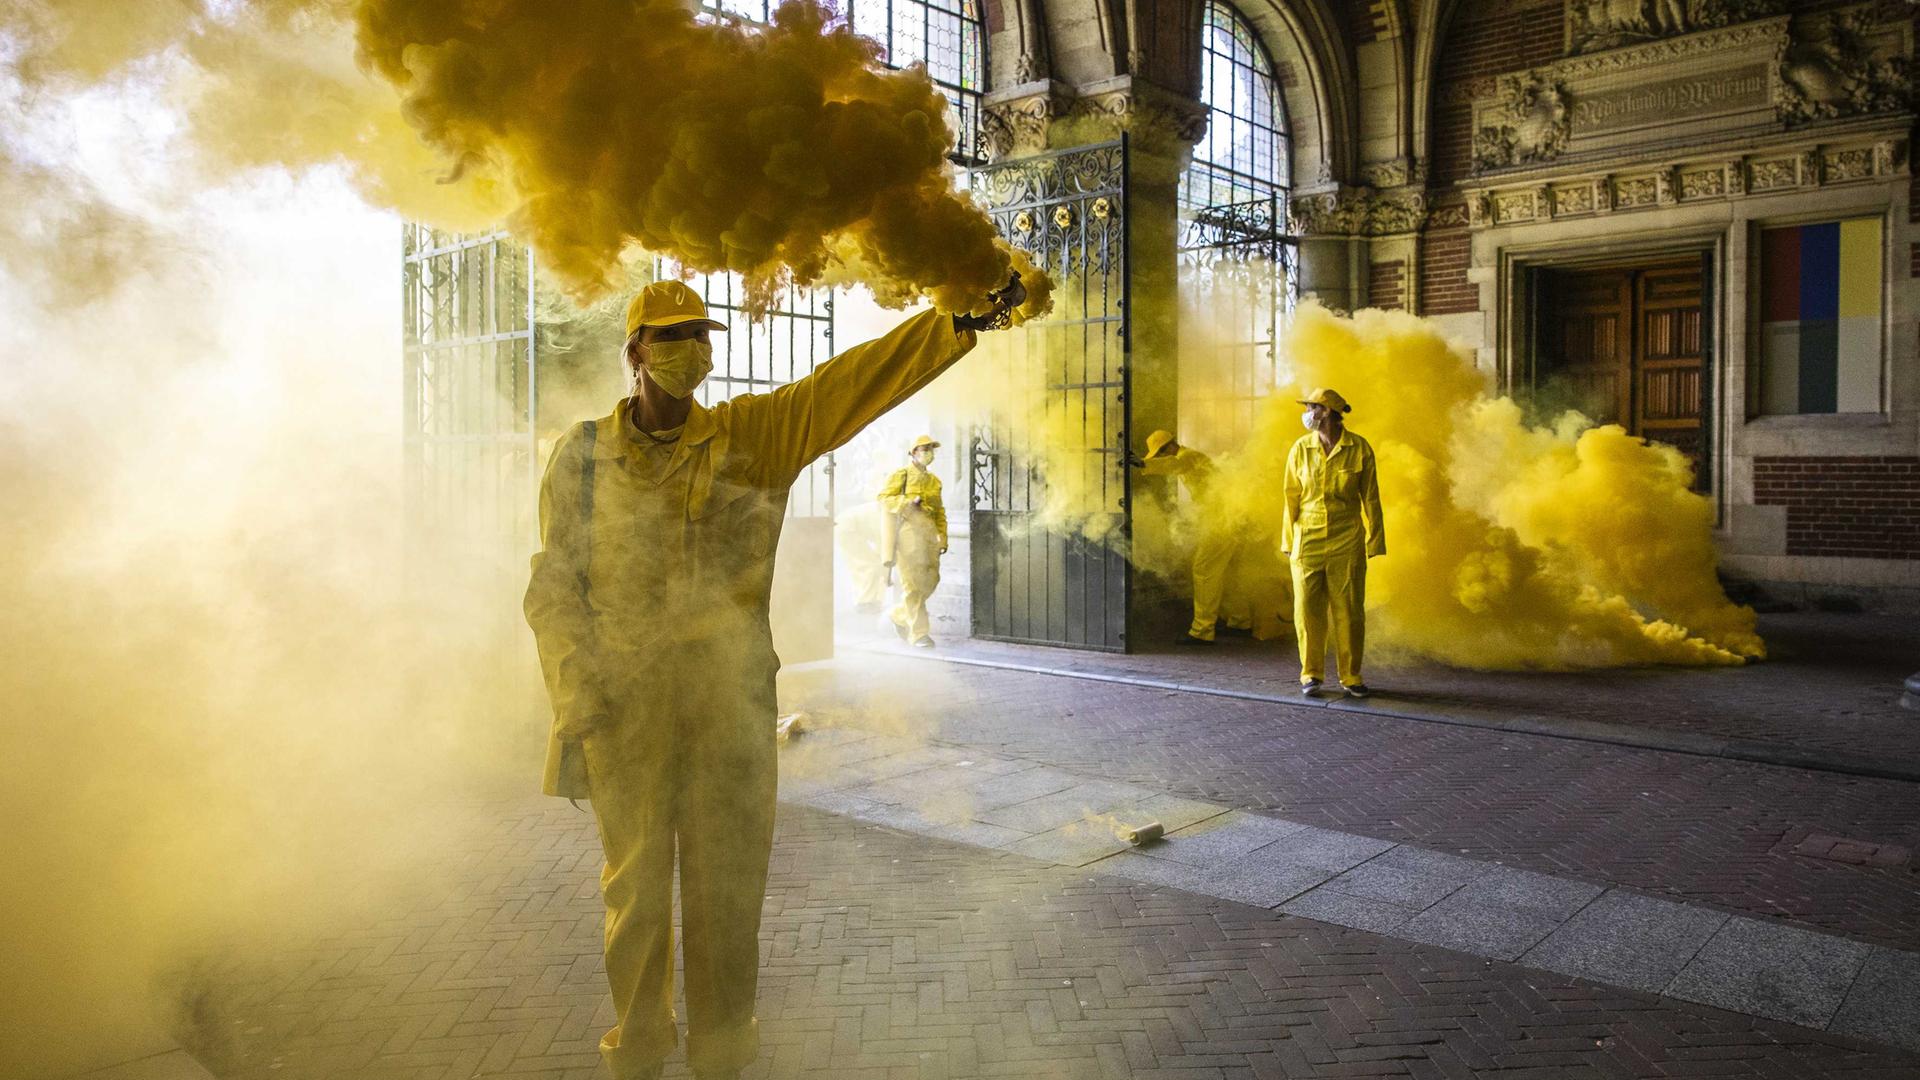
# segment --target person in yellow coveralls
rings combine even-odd
[[[1340,682],[1349,696],[1365,699],[1371,692],[1362,679],[1366,560],[1385,554],[1385,538],[1374,451],[1365,439],[1344,427],[1351,406],[1332,389],[1316,389],[1298,403],[1308,406],[1301,419],[1309,431],[1292,445],[1285,462],[1282,549],[1291,559],[1303,695],[1319,695],[1329,628],[1332,632]]]
[[[1198,531],[1192,563],[1193,621],[1180,643],[1188,645],[1209,646],[1215,643],[1229,571],[1242,543],[1237,530],[1207,500],[1215,470],[1211,457],[1200,451],[1180,444],[1172,432],[1157,429],[1147,437],[1145,457],[1129,460],[1146,475],[1177,477],[1186,487],[1195,505]],[[1229,630],[1250,632],[1251,621],[1242,612],[1228,618]]]
[[[604,850],[605,953],[617,1021],[600,1045],[616,1080],[657,1077],[679,1034],[673,1009],[673,873],[678,858],[683,920],[689,1063],[698,1078],[731,1077],[757,1057],[756,994],[759,926],[773,833],[776,777],[775,655],[768,613],[774,560],[790,487],[807,465],[922,388],[973,348],[976,331],[999,325],[1026,294],[1016,275],[983,318],[924,311],[883,337],[844,352],[794,384],[704,407],[691,397],[711,369],[710,331],[721,330],[695,292],[677,280],[650,284],[628,305],[624,354],[634,386],[609,416],[574,426],[555,446],[540,492],[541,540],[525,602],[554,708],[544,791],[591,801]]]
[[[928,435],[917,437],[909,452],[909,465],[893,472],[881,486],[877,496],[883,515],[891,515],[897,523],[893,559],[901,574],[902,598],[890,615],[898,634],[918,647],[933,648],[926,602],[939,584],[939,560],[948,550],[948,529],[940,479],[929,470],[940,444]]]

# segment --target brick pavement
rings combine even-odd
[[[767,1051],[748,1076],[888,1080],[985,1076],[1225,1078],[1355,1076],[1563,1078],[1702,1076],[1913,1077],[1920,1061],[1865,1044],[1180,892],[1045,866],[1023,858],[908,836],[802,808],[782,806],[766,909],[760,1010]],[[523,797],[474,807],[467,842],[448,847],[449,879],[440,893],[395,903],[382,919],[307,944],[231,957],[198,972],[195,1049],[221,1077],[382,1080],[502,1076],[586,1079],[597,1074],[593,1043],[610,1009],[599,968],[592,826],[560,802]]]
[[[1792,849],[1808,831],[1920,849],[1920,785],[1530,736],[1454,727],[868,654],[787,676],[786,699],[853,727],[873,724],[1230,806],[1271,811],[1297,821],[1717,907],[1741,914],[1786,919],[1870,942],[1908,949],[1920,948],[1920,875],[1915,866],[1857,866],[1796,854]]]
[[[1468,671],[1394,657],[1377,648],[1369,650],[1368,681],[1382,692],[1369,704],[1390,708],[1397,704],[1418,711],[1552,719],[1757,741],[1797,749],[1881,755],[1920,764],[1920,723],[1898,704],[1903,679],[1920,669],[1920,617],[1807,612],[1761,615],[1759,625],[1771,651],[1767,661],[1740,668],[1642,668],[1560,673]],[[1291,639],[1262,643],[1226,637],[1211,651],[1149,641],[1142,653],[1125,656],[944,639],[941,651],[995,660],[1081,669],[1280,696],[1296,693],[1298,668]],[[843,637],[857,644],[868,628],[851,619],[843,625]]]

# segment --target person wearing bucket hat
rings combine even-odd
[[[675,864],[681,897],[689,1065],[699,1079],[734,1077],[757,1057],[758,935],[773,834],[776,774],[776,671],[769,610],[775,555],[791,487],[807,466],[932,381],[974,347],[977,332],[1004,324],[1026,295],[1017,275],[991,296],[985,317],[923,311],[877,340],[854,346],[787,386],[707,405],[694,394],[712,368],[711,334],[727,329],[683,281],[648,284],[627,306],[624,359],[632,390],[608,416],[574,425],[554,446],[539,494],[540,540],[525,601],[553,708],[543,789],[549,795],[590,799],[604,852],[605,955],[616,1020],[600,1047],[615,1080],[657,1077],[680,1034],[673,1009]]]
[[[940,444],[929,435],[917,437],[909,451],[910,464],[894,472],[881,486],[878,497],[884,515],[892,518],[891,547],[882,542],[885,561],[901,570],[902,599],[890,617],[901,638],[923,649],[933,647],[926,604],[939,582],[939,559],[948,551],[948,526],[942,498],[942,483],[929,469]]]
[[[1375,455],[1367,441],[1345,427],[1345,418],[1353,409],[1337,391],[1321,388],[1298,400],[1307,407],[1301,418],[1308,431],[1291,446],[1284,467],[1284,501],[1281,550],[1290,558],[1294,585],[1296,631],[1300,654],[1302,694],[1318,696],[1330,631],[1340,680],[1348,696],[1365,699],[1371,693],[1362,678],[1366,562],[1386,552]]]
[[[1157,429],[1147,437],[1145,458],[1129,456],[1128,464],[1140,468],[1145,475],[1177,477],[1185,486],[1195,505],[1198,530],[1191,566],[1193,619],[1189,628],[1179,643],[1207,647],[1215,643],[1229,571],[1241,545],[1239,535],[1208,500],[1215,469],[1212,459],[1203,452],[1180,444],[1172,432]],[[1229,618],[1229,629],[1251,633],[1251,620],[1240,616]]]

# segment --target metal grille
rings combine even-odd
[[[950,157],[961,165],[975,165],[987,160],[980,122],[987,82],[986,31],[978,0],[852,0],[847,16],[851,29],[881,45],[883,62],[897,70],[923,63],[933,81],[952,107],[956,142]],[[764,25],[769,22],[778,0],[700,0],[704,18],[733,17]]]
[[[531,253],[501,232],[460,236],[409,223],[403,233],[404,409],[405,498],[411,556],[447,569],[458,563],[476,572],[520,575],[534,542],[536,380],[534,368],[533,269]]]
[[[1261,400],[1270,393],[1278,378],[1277,334],[1297,298],[1297,243],[1285,231],[1289,148],[1284,111],[1270,60],[1248,24],[1226,3],[1208,0],[1203,23],[1203,102],[1210,108],[1209,127],[1181,184],[1180,280],[1187,324],[1181,355],[1179,420],[1182,429],[1201,431],[1220,449],[1236,448],[1248,438]]]
[[[705,299],[712,317],[730,326],[728,332],[714,335],[714,371],[696,392],[698,401],[709,406],[744,393],[764,393],[808,375],[833,355],[833,302],[829,290],[788,288],[775,308],[758,321],[750,320],[745,309],[744,291],[738,274],[696,274],[686,280]],[[793,487],[787,508],[790,517],[831,517],[834,509],[833,460],[831,453],[808,467]],[[661,273],[673,272],[663,265]]]
[[[977,0],[852,0],[849,20],[854,32],[873,38],[883,47],[883,61],[896,69],[923,63],[932,79],[953,107],[956,135],[952,159],[967,166],[986,161],[980,118],[987,81],[985,30]]]
[[[1191,164],[1182,181],[1180,199],[1182,210],[1231,206],[1269,198],[1284,198],[1289,182],[1290,148],[1286,120],[1272,64],[1250,25],[1229,5],[1218,0],[1208,0],[1202,28],[1202,101],[1210,108],[1207,133],[1194,148]]]
[[[1016,401],[975,431],[970,448],[970,504],[973,635],[981,638],[1117,651],[1125,649],[1130,569],[1124,556],[1129,534],[1129,480],[1124,462],[1128,423],[1125,231],[1125,140],[994,164],[971,172],[972,187],[1006,239],[1026,250],[1058,283],[1054,315],[1029,327],[995,336],[972,363],[997,365],[996,385],[1042,388],[1037,409]],[[1044,513],[1064,490],[1075,494],[1075,528],[1064,528]]]

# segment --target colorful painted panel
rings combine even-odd
[[[1880,411],[1881,404],[1883,257],[1882,224],[1879,218],[1858,219],[1762,230],[1760,247],[1761,277],[1761,408],[1766,415]]]

